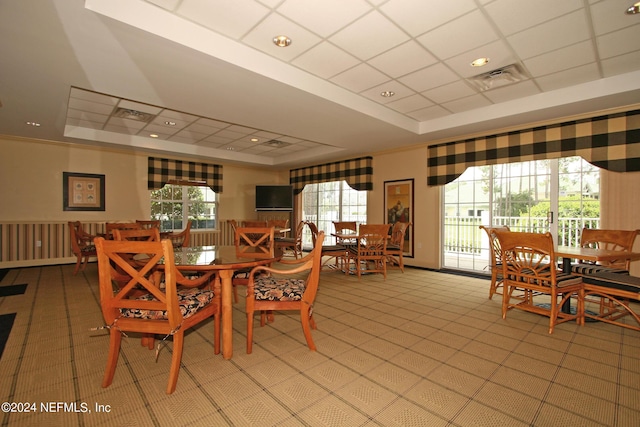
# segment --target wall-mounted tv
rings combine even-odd
[[[256,185],[255,202],[256,211],[293,211],[293,187],[290,185]]]

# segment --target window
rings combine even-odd
[[[325,239],[326,244],[332,244],[336,239],[329,235],[334,232],[333,221],[356,221],[360,223],[365,223],[367,218],[367,191],[359,191],[352,189],[344,180],[324,183],[314,184],[307,184],[302,192],[303,206],[303,220],[313,221],[320,230],[324,230],[326,234]],[[306,248],[311,246],[311,236],[304,234],[303,239],[303,244]]]
[[[490,261],[489,243],[485,232],[479,229],[479,225],[508,225],[512,231],[551,232],[558,244],[573,246],[578,245],[580,232],[583,227],[600,228],[600,170],[578,156],[557,159],[503,164],[491,166],[470,167],[456,180],[446,185],[443,207],[443,264],[445,268],[485,271]]]
[[[151,191],[151,218],[161,220],[161,231],[183,230],[187,221],[192,221],[192,229],[215,229],[217,225],[216,217],[217,207],[217,195],[207,186],[196,186],[167,184],[162,189]]]

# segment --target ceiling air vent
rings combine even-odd
[[[291,145],[290,143],[273,139],[263,143],[263,145],[264,145],[275,148],[282,148]]]
[[[483,91],[519,82],[525,78],[523,74],[515,64],[506,66],[466,79],[471,83],[478,88]]]
[[[151,114],[131,109],[122,108],[118,108],[113,116],[120,118],[138,121],[141,122],[148,122],[155,117],[153,114]]]

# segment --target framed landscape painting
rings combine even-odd
[[[394,224],[397,222],[410,222],[413,224],[414,185],[414,179],[405,179],[407,180],[384,181],[384,213],[385,223]],[[413,257],[414,240],[413,226],[410,226],[405,235],[403,255],[409,257]]]

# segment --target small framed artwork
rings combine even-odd
[[[397,222],[410,222],[413,224],[414,184],[414,179],[404,179],[406,180],[384,181],[384,213],[385,223],[394,224]],[[413,226],[407,229],[405,236],[403,255],[409,257],[413,257],[413,235]]]
[[[63,172],[63,211],[105,211],[105,175]]]

